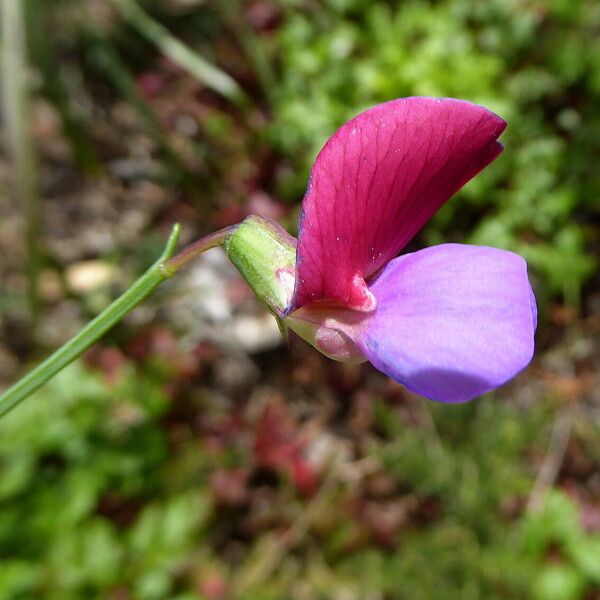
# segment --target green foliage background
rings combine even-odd
[[[177,372],[154,356],[155,363],[127,362],[125,375],[111,386],[96,372],[77,364],[0,423],[0,599],[220,600],[374,600],[481,599],[588,600],[600,597],[600,535],[584,529],[578,504],[559,488],[550,489],[537,512],[524,509],[536,476],[531,457],[545,454],[552,417],[565,401],[557,391],[536,402],[487,400],[462,407],[428,405],[429,427],[413,427],[375,391],[372,396],[375,425],[359,444],[360,456],[381,462],[397,493],[434,505],[434,515],[405,528],[390,547],[373,540],[354,543],[362,534],[346,506],[360,493],[350,483],[336,480],[311,500],[301,496],[283,473],[271,484],[281,515],[257,536],[234,541],[234,552],[223,552],[236,515],[219,505],[210,483],[215,470],[251,465],[250,449],[242,444],[216,456],[184,420],[180,441],[171,440],[174,404],[183,398],[166,392]],[[377,102],[408,95],[456,96],[486,105],[508,120],[504,154],[435,216],[418,240],[428,245],[451,240],[506,247],[528,259],[543,315],[552,299],[584,309],[594,270],[600,185],[600,4],[593,0],[445,0],[439,1],[291,0],[269,3],[278,15],[274,26],[257,33],[235,19],[251,2],[140,2],[150,14],[193,49],[239,79],[248,91],[249,105],[234,108],[218,97],[193,148],[209,168],[198,177],[172,151],[157,120],[136,89],[135,78],[157,51],[132,25],[117,17],[109,25],[97,23],[85,12],[95,2],[55,1],[50,11],[45,1],[31,3],[31,54],[40,76],[40,93],[57,109],[80,169],[90,175],[103,168],[97,147],[87,139],[88,115],[71,107],[79,87],[132,106],[164,162],[161,183],[180,187],[202,209],[216,189],[243,196],[228,177],[239,167],[236,157],[263,153],[274,167],[263,182],[269,194],[297,207],[315,154],[337,125]],[[311,521],[291,548],[280,546],[278,531],[310,514]],[[246,65],[242,68],[215,47],[233,31]],[[219,410],[218,401],[192,395],[184,399],[191,416]],[[210,581],[224,582],[229,590],[218,596]],[[261,126],[248,125],[248,114],[261,113]],[[597,461],[597,443],[582,446]]]
[[[288,526],[309,514],[312,523],[289,553],[279,547],[275,531],[245,541],[246,547],[235,559],[222,554],[223,538],[236,516],[216,503],[209,476],[220,467],[251,464],[249,449],[239,445],[234,459],[229,451],[215,455],[202,440],[189,433],[174,447],[163,424],[170,405],[161,389],[173,374],[146,366],[144,377],[131,368],[115,388],[80,366],[69,367],[40,394],[0,423],[2,479],[0,483],[0,589],[4,598],[76,599],[109,598],[209,600],[213,598],[267,599],[308,598],[378,598],[427,600],[439,597],[462,599],[503,599],[568,600],[591,597],[600,584],[600,535],[584,531],[578,506],[561,491],[549,490],[538,510],[511,517],[507,504],[530,494],[533,473],[523,460],[524,452],[545,449],[544,422],[548,405],[522,408],[491,401],[462,406],[431,405],[431,425],[408,426],[393,408],[381,401],[374,403],[377,435],[364,438],[364,456],[379,460],[395,485],[396,494],[434,501],[437,513],[423,523],[409,526],[390,549],[373,543],[353,549],[359,527],[347,505],[357,492],[351,483],[335,480],[310,500],[297,494],[283,476],[276,497]],[[224,595],[203,595],[201,591],[213,577],[230,586]],[[220,412],[214,403],[202,401],[200,410]]]

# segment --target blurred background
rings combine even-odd
[[[527,258],[540,309],[537,356],[528,370],[503,389],[464,406],[443,406],[414,396],[369,366],[332,363],[296,338],[285,349],[273,319],[261,308],[219,249],[206,254],[158,291],[74,365],[0,421],[0,599],[217,600],[382,600],[477,599],[592,600],[600,599],[600,295],[598,270],[600,186],[600,4],[594,0],[51,0],[0,0],[2,116],[0,167],[0,387],[5,387],[72,334],[128,286],[159,255],[172,223],[182,222],[184,243],[255,212],[277,219],[294,233],[311,162],[324,141],[343,122],[375,103],[410,95],[455,96],[485,105],[508,120],[504,154],[446,205],[414,240],[412,249],[451,240],[513,249]]]

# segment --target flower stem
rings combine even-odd
[[[223,244],[228,237],[234,233],[239,226],[238,224],[224,228],[206,236],[189,245],[176,255],[165,263],[164,268],[170,270],[173,274],[186,265],[194,258],[205,251]]]
[[[167,262],[174,254],[180,232],[180,225],[175,225],[170,235],[162,255],[127,291],[112,303],[70,340],[24,377],[3,393],[0,397],[0,417],[6,413],[30,395],[61,370],[76,359],[124,317],[129,312],[145,299],[158,285],[176,273],[177,267],[169,267]]]

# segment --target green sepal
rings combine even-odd
[[[296,253],[296,240],[274,221],[252,214],[244,220],[223,245],[230,259],[250,286],[256,295],[278,319],[278,323],[285,340],[287,336],[287,326],[280,322],[293,294]]]

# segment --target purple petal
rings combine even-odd
[[[455,99],[405,98],[379,105],[361,114],[346,124],[333,135],[317,157],[303,204],[298,244],[296,285],[294,299],[288,312],[319,299],[329,299],[353,309],[368,312],[375,308],[376,302],[364,281],[394,258],[443,203],[501,152],[502,146],[496,140],[507,124],[499,117],[481,106]]]
[[[537,312],[525,261],[514,253],[487,247],[446,244],[399,257],[386,267],[370,288],[378,302],[377,310],[362,323],[354,341],[373,365],[409,389],[432,399],[448,402],[460,402],[469,400],[501,385],[513,377],[529,363],[533,354]]]

